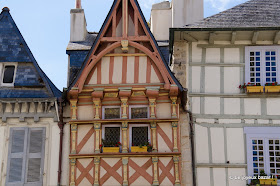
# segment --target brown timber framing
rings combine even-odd
[[[124,122],[133,123],[143,123],[158,122],[156,123],[165,122],[179,122],[179,119],[128,119],[119,119],[113,120],[109,119],[107,120],[102,119],[98,120],[77,120],[69,121],[70,124],[82,124],[99,123],[105,124],[108,123],[120,123]]]

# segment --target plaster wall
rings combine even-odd
[[[89,105],[85,106],[78,106],[78,116],[79,120],[93,120],[94,118],[94,114],[93,105]]]
[[[162,119],[172,118],[171,117],[171,107],[170,103],[158,103],[156,107],[156,114],[157,118]]]

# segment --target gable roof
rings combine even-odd
[[[192,24],[184,26],[183,28],[238,28],[261,27],[280,27],[280,17],[279,13],[280,7],[280,0],[251,0],[227,10],[206,18],[199,22]]]
[[[1,88],[0,93],[1,98],[4,93],[2,92],[11,92],[15,91],[18,94],[8,94],[12,96],[4,96],[6,98],[11,98],[18,97],[16,98],[37,97],[61,97],[61,91],[56,87],[42,70],[39,66],[21,34],[10,13],[9,8],[5,7],[2,11],[0,15],[0,62],[6,62],[4,63],[15,62],[19,62],[18,69],[15,80],[15,87],[7,88]],[[31,91],[35,90],[24,90],[16,89],[12,90],[18,86],[32,88],[45,87],[47,91],[44,95],[37,94],[32,95]],[[38,82],[38,78],[42,80],[42,82]],[[32,75],[29,74],[31,71]],[[32,76],[32,78],[29,77]]]
[[[113,11],[116,7],[117,3],[119,0],[114,0],[113,4],[97,36],[85,60],[84,61],[82,66],[76,77],[76,79],[72,82],[68,88],[68,91],[72,90],[71,89],[77,82],[81,76],[82,73],[90,58],[93,51],[96,47],[97,46],[101,36],[104,31],[107,24],[113,12]],[[159,47],[156,40],[151,32],[143,13],[141,9],[137,0],[131,0],[136,4],[137,10],[138,11],[139,11],[142,21],[143,20],[145,28],[147,29],[149,35],[152,40],[152,41],[160,55],[161,61],[163,61],[164,65],[166,69],[170,75],[172,79],[176,84],[181,92],[182,90],[183,92],[183,87],[180,83],[176,78],[170,69],[167,63],[165,60],[164,56],[163,56]]]

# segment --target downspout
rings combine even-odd
[[[189,123],[190,127],[190,134],[191,148],[192,164],[193,180],[193,186],[196,186],[196,178],[195,161],[194,144],[194,131],[193,126],[194,128],[193,119],[193,115],[191,111],[187,110],[187,106],[186,108],[187,102],[187,96],[188,90],[186,89],[184,89],[182,93],[182,106],[184,111],[189,114],[189,119],[190,119]]]
[[[63,146],[63,142],[64,128],[65,122],[63,120],[63,110],[64,98],[63,100],[64,91],[62,94],[62,98],[61,96],[58,101],[59,101],[59,119],[58,126],[60,129],[60,141],[59,152],[59,156],[58,173],[58,181],[57,186],[61,186],[61,182],[62,166],[62,158]]]

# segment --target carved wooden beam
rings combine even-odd
[[[213,32],[209,34],[209,44],[214,44],[214,41],[216,34]]]
[[[235,44],[236,38],[237,33],[234,31],[233,33],[232,31],[231,44]]]
[[[258,40],[259,32],[255,31],[257,32],[254,32],[252,39],[252,44],[256,44],[257,40]]]
[[[280,31],[277,31],[275,34],[274,40],[274,44],[278,44],[278,43],[280,39]]]

